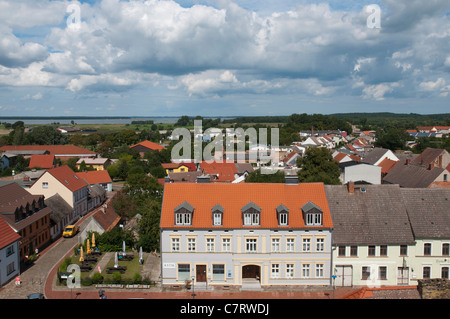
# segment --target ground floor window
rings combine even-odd
[[[276,279],[274,278],[279,278],[280,272],[280,265],[278,264],[272,264],[271,267],[271,278]]]
[[[190,280],[190,264],[178,264],[178,281],[183,281]]]
[[[225,279],[225,265],[223,264],[214,264],[212,267],[213,275],[212,279],[214,280],[212,281],[224,281]]]
[[[290,279],[294,278],[294,264],[286,264],[286,278]]]

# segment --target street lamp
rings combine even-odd
[[[192,294],[192,298],[195,299],[195,287],[194,282],[195,276],[190,277],[192,278],[192,290],[193,288]]]

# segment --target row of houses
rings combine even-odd
[[[393,152],[390,150],[382,148],[375,148],[363,158],[349,153],[344,153],[340,150],[333,152],[333,160],[339,163],[341,171],[341,182],[346,183],[350,181],[361,183],[379,184],[383,183],[388,184],[397,184],[402,187],[415,188],[441,188],[450,187],[449,179],[450,173],[450,154],[444,149],[427,148],[420,154]]]
[[[108,171],[73,172],[67,165],[63,165],[42,171],[30,184],[22,184],[20,180],[14,180],[4,181],[0,187],[0,286],[7,282],[21,271],[22,267],[30,260],[30,256],[34,255],[46,247],[61,236],[63,230],[67,225],[76,223],[79,219],[95,209],[102,208],[91,216],[86,226],[83,230],[85,237],[88,230],[94,230],[102,233],[118,223],[120,218],[108,204],[112,197],[107,198],[107,191],[110,186],[99,183],[98,177],[104,178]]]
[[[429,278],[449,278],[450,256],[450,232],[449,189],[416,189],[402,188],[397,185],[359,185],[352,183],[336,186],[313,183],[303,184],[290,181],[285,184],[179,183],[165,184],[161,218],[161,265],[163,286],[180,286],[191,280],[197,286],[222,288],[233,287],[348,286],[416,285],[418,280]]]

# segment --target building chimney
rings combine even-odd
[[[285,178],[285,184],[288,185],[298,185],[298,175],[294,174],[296,175],[286,175]]]
[[[428,170],[432,170],[434,167],[434,163],[430,163],[428,166]]]
[[[409,165],[411,161],[410,159],[406,159],[406,161],[405,165]]]
[[[196,178],[196,183],[210,183],[210,176],[208,175],[201,175]]]
[[[348,193],[350,194],[354,194],[354,183],[355,182],[351,181],[350,182],[349,181],[347,185],[348,187]]]

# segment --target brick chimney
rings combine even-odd
[[[434,167],[434,163],[430,163],[428,166],[428,170],[432,170]]]
[[[350,182],[349,181],[347,185],[348,187],[348,193],[350,194],[354,194],[354,183],[355,182],[351,181]]]
[[[406,159],[405,165],[409,165],[411,161],[410,159]]]

